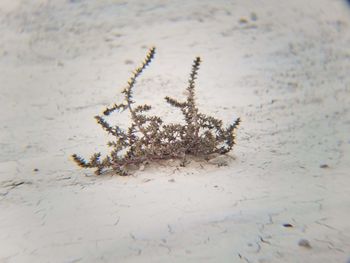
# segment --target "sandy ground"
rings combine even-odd
[[[80,0],[51,1],[1,0],[0,5],[0,123],[0,262],[294,262],[347,262],[350,258],[350,74],[350,10],[345,1],[335,0],[286,1],[274,0],[211,1],[207,0],[175,1],[150,0],[146,1]],[[121,97],[120,93],[135,66],[144,58],[147,48],[154,45],[158,48],[156,58],[139,81],[135,91],[136,101],[151,103],[166,120],[175,120],[181,115],[164,103],[164,95],[182,98],[193,59],[199,54],[203,60],[197,87],[198,104],[202,112],[222,118],[227,124],[240,115],[244,121],[238,132],[238,144],[230,154],[234,159],[225,167],[193,162],[183,169],[173,162],[168,165],[154,165],[129,177],[107,176],[95,177],[91,171],[78,169],[68,157],[74,152],[88,157],[97,150],[106,151],[106,135],[92,118]],[[125,124],[128,116],[119,115],[113,120]]]

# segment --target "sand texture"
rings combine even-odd
[[[334,0],[285,1],[275,0],[181,0],[173,1],[151,0],[146,1],[80,0],[0,0],[0,123],[0,263],[35,262],[126,262],[224,262],[346,263],[350,258],[350,9],[346,1]],[[122,100],[121,92],[132,72],[152,45],[158,47],[155,59],[137,82],[134,95],[136,102],[152,104],[156,112],[167,121],[181,121],[181,113],[165,103],[164,96],[183,98],[193,59],[198,55],[203,59],[197,83],[197,100],[200,111],[221,119],[227,124],[239,116],[242,120],[235,148],[227,157],[207,163],[193,161],[184,168],[176,160],[150,165],[128,177],[104,175],[96,177],[91,170],[80,169],[70,159],[70,154],[77,153],[87,157],[97,151],[106,152],[108,136],[96,123],[92,116],[101,113],[106,106]],[[116,114],[108,120],[127,126],[128,114]]]

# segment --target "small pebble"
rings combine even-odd
[[[245,18],[240,18],[239,21],[240,24],[247,24],[248,22],[249,21]]]
[[[257,19],[257,14],[253,12],[252,12],[250,16],[250,17],[252,21],[256,21]]]
[[[130,64],[134,64],[135,63],[131,60],[128,59],[123,62],[128,65]]]
[[[310,242],[308,240],[304,239],[300,239],[298,243],[299,246],[304,247],[310,249],[311,247]]]
[[[208,161],[211,165],[212,164],[219,166],[228,166],[229,161],[227,156],[221,155],[223,156],[218,156]]]

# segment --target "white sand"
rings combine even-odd
[[[0,103],[1,107],[0,198],[0,262],[261,262],[346,262],[350,257],[350,74],[350,10],[345,1],[335,0],[255,1],[251,0],[231,1],[216,0],[168,1],[155,0],[143,1],[84,1],[80,0],[50,1],[0,0]],[[94,176],[92,171],[80,169],[68,159],[71,153],[78,153],[88,157],[95,151],[105,150],[106,135],[94,121],[93,116],[118,99],[131,71],[153,44],[157,47],[156,58],[136,85],[135,98],[138,102],[150,102],[165,119],[174,120],[180,116],[178,112],[165,104],[164,95],[182,98],[193,59],[199,54],[203,60],[198,79],[197,96],[201,111],[223,119],[227,124],[239,115],[244,122],[238,132],[238,144],[230,154],[236,158],[226,167],[193,163],[186,168],[155,165],[130,177]],[[125,123],[127,115],[114,117],[118,123]]]

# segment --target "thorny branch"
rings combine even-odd
[[[222,121],[210,116],[200,113],[196,105],[195,98],[195,83],[201,61],[200,57],[195,58],[192,67],[187,89],[187,97],[184,103],[169,97],[165,98],[166,102],[172,106],[180,109],[184,117],[185,125],[171,123],[169,124],[163,124],[163,120],[158,116],[150,116],[147,112],[151,109],[151,105],[139,105],[134,108],[133,91],[137,79],[151,62],[155,54],[155,49],[154,47],[149,50],[145,59],[138,68],[134,71],[122,93],[124,94],[125,100],[123,103],[113,105],[103,111],[103,115],[107,116],[116,110],[121,111],[128,109],[132,123],[130,127],[125,131],[116,125],[112,126],[101,116],[94,116],[98,124],[111,135],[115,138],[111,141],[106,144],[112,148],[110,154],[101,160],[101,153],[95,153],[88,162],[83,158],[75,154],[72,155],[73,159],[77,165],[83,168],[96,168],[95,173],[99,174],[104,170],[110,168],[120,175],[128,175],[128,165],[140,165],[147,162],[158,160],[175,159],[185,160],[186,155],[201,156],[207,156],[214,153],[224,154],[230,151],[235,143],[235,132],[240,123],[240,118],[236,119],[233,123],[226,128],[223,127]]]

